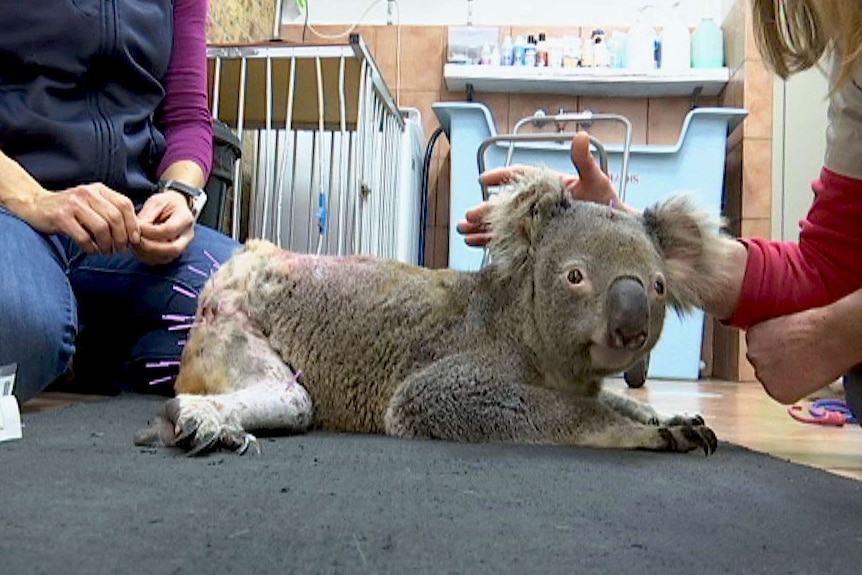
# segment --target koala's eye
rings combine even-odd
[[[654,280],[654,288],[656,293],[662,297],[665,293],[666,289],[665,284],[663,278],[659,277]]]
[[[577,285],[583,282],[584,278],[583,274],[580,269],[575,268],[568,271],[567,276],[567,281],[573,285]]]

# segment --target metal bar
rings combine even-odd
[[[480,174],[486,171],[485,156],[486,150],[492,145],[501,142],[521,142],[526,143],[559,142],[572,141],[575,133],[558,133],[554,134],[513,134],[493,136],[483,141],[480,145],[477,152],[477,163]],[[608,173],[607,154],[603,144],[597,139],[590,135],[591,144],[597,149],[599,157],[600,167],[606,174]],[[488,190],[485,184],[480,182],[484,200],[488,200]]]
[[[293,181],[296,163],[296,147],[295,134],[291,134],[294,105],[296,74],[296,59],[292,57],[289,61],[290,64],[287,101],[285,103],[285,133],[284,138],[285,144],[281,163],[280,176],[277,183],[278,195],[278,217],[276,222],[278,245],[284,247],[283,231],[284,205],[284,171],[287,165],[288,150],[292,148],[290,201],[289,208],[289,222],[293,222]],[[289,237],[287,246],[291,245]]]
[[[272,189],[270,178],[270,169],[274,167],[274,160],[271,154],[270,138],[271,138],[273,125],[272,118],[272,59],[268,56],[265,61],[266,62],[265,79],[265,120],[263,132],[264,163],[263,168],[263,203],[261,233],[262,238],[270,239],[267,234],[270,222],[271,215]]]
[[[619,114],[583,112],[573,112],[547,116],[530,116],[520,119],[513,128],[512,135],[518,135],[519,130],[525,125],[532,122],[551,123],[572,122],[583,123],[597,121],[610,121],[622,123],[626,130],[620,179],[620,199],[625,202],[628,179],[628,168],[633,135],[632,125],[628,118]],[[511,165],[515,142],[511,141],[507,152],[506,165]],[[597,140],[591,136],[594,145]],[[606,154],[603,161],[607,162]],[[609,172],[604,170],[606,174]]]
[[[400,128],[404,129],[404,121],[400,114],[397,104],[391,94],[379,70],[362,37],[358,34],[351,34],[350,39],[350,45],[356,56],[367,62],[370,70],[370,79],[375,91],[382,100],[383,104],[397,119],[398,124]]]
[[[242,163],[239,161],[235,167],[234,180],[234,197],[232,217],[231,232],[233,239],[240,240],[240,222],[242,202]],[[240,141],[240,147],[242,150],[244,137],[243,131],[244,125],[245,100],[247,85],[247,63],[245,59],[242,59],[240,69],[240,84],[237,115],[237,127],[238,137]]]

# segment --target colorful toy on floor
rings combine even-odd
[[[846,423],[854,424],[858,422],[844,401],[835,399],[825,399],[813,402],[807,406],[807,414],[804,406],[798,404],[787,407],[789,415],[798,421],[805,423],[809,423],[828,426],[842,426]]]

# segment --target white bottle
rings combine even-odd
[[[501,52],[501,65],[506,66],[512,66],[514,57],[514,46],[513,41],[511,36],[506,36],[503,42]]]
[[[683,22],[679,12],[679,2],[675,2],[672,7],[669,21],[663,28],[661,36],[661,57],[660,66],[662,70],[674,71],[685,70],[691,68],[691,36],[688,26]]]
[[[650,6],[645,6],[640,9],[640,14],[635,24],[629,29],[626,47],[626,57],[627,67],[633,70],[642,71],[651,70],[656,68],[656,63],[655,56],[657,36],[655,29],[646,23],[644,11]]]

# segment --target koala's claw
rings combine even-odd
[[[659,432],[665,444],[664,449],[668,451],[677,452],[687,452],[699,448],[703,449],[704,453],[708,456],[714,453],[718,446],[718,441],[716,435],[710,428],[703,425],[692,425],[684,424],[670,427],[660,427]]]
[[[259,442],[255,436],[241,429],[233,427],[226,427],[221,430],[218,439],[218,445],[231,450],[239,455],[243,455],[247,453],[254,455],[261,455],[261,448]]]
[[[260,446],[255,436],[244,431],[241,427],[225,422],[223,417],[213,404],[201,397],[178,397],[166,402],[165,411],[168,419],[174,422],[174,430],[176,434],[173,444],[186,452],[190,456],[199,456],[208,454],[221,448],[231,450],[240,455],[250,452],[256,454],[261,452]]]
[[[672,427],[679,426],[686,426],[697,427],[705,425],[705,420],[701,415],[698,414],[694,415],[675,415],[663,420],[657,420],[656,425]]]

